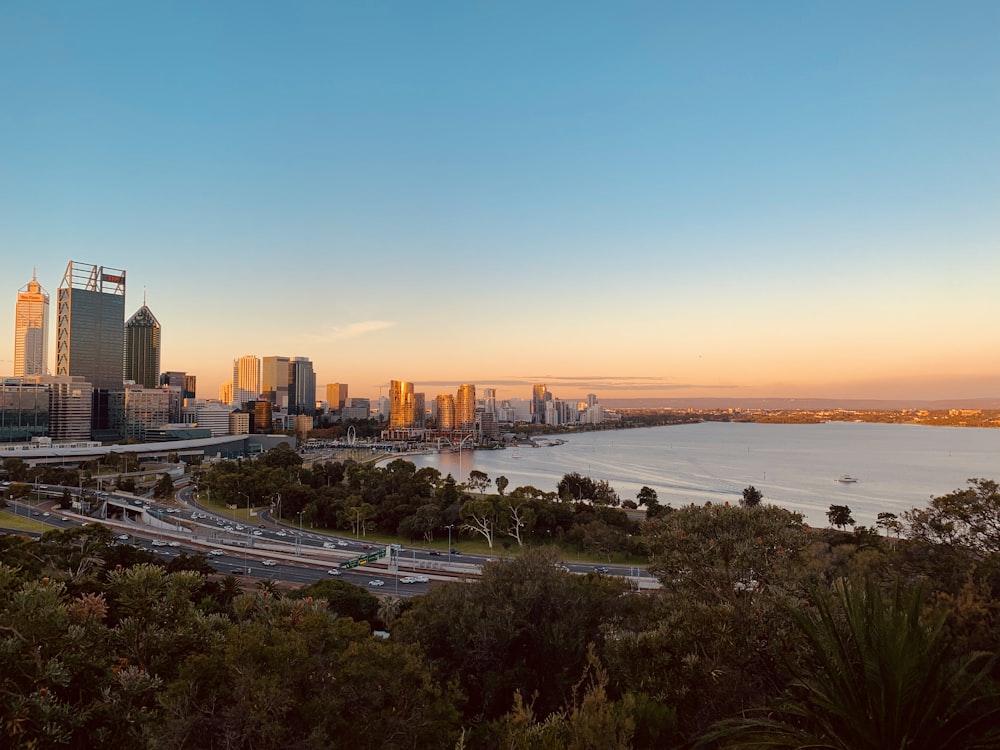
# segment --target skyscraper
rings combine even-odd
[[[316,376],[311,361],[305,357],[292,357],[289,368],[289,413],[315,415],[317,398],[316,385]]]
[[[93,386],[93,402],[91,434],[94,439],[113,439],[120,437],[124,418],[123,364],[124,360],[124,304],[126,280],[124,270],[69,261],[57,295],[57,326],[56,375],[80,376]]]
[[[47,369],[49,318],[49,296],[37,281],[34,273],[32,280],[18,292],[15,316],[15,332],[14,377],[48,374]]]
[[[469,384],[462,384],[459,388],[455,400],[455,415],[456,429],[463,431],[473,431],[475,427],[475,416],[476,398],[475,385]]]
[[[290,373],[290,358],[286,356],[265,356],[262,360],[262,375],[261,396],[270,402],[281,411],[289,407],[290,399],[289,395]]]
[[[246,355],[234,361],[232,405],[241,408],[249,401],[255,401],[259,398],[261,391],[261,361],[256,355]]]
[[[159,323],[149,308],[145,304],[125,323],[124,354],[124,379],[153,390],[159,386],[160,368],[161,329]]]
[[[441,394],[436,397],[437,411],[437,429],[441,431],[450,431],[455,429],[455,416],[456,410],[454,397],[450,394]]]
[[[532,415],[532,421],[536,423],[545,423],[545,418],[546,402],[551,401],[551,394],[548,392],[545,384],[537,384],[533,386],[532,395],[532,405],[531,409]]]
[[[348,394],[348,384],[333,383],[326,386],[326,398],[329,410],[333,411],[343,409],[346,405]]]
[[[391,429],[402,428],[410,428],[415,426],[416,401],[412,382],[391,380],[390,385],[390,404],[389,425]]]

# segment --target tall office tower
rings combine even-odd
[[[24,287],[18,291],[15,316],[14,377],[48,374],[49,294],[40,286],[34,273],[32,280]]]
[[[234,401],[233,395],[234,389],[232,381],[228,381],[221,384],[219,390],[219,401],[224,404],[232,405]]]
[[[497,407],[496,402],[496,388],[485,388],[482,406],[485,412],[489,414],[495,415]]]
[[[70,261],[57,293],[57,324],[56,375],[80,376],[93,386],[93,407],[91,415],[91,435],[93,439],[112,440],[120,437],[124,422],[123,364],[124,360],[124,307],[126,279],[124,270]]]
[[[437,429],[441,431],[451,431],[455,429],[456,419],[456,409],[455,398],[449,394],[444,394],[436,396],[437,412]]]
[[[537,384],[533,386],[532,397],[532,421],[536,423],[545,423],[545,405],[547,401],[551,400],[551,394],[547,393],[547,388],[545,384]]]
[[[159,386],[160,374],[161,330],[160,324],[151,311],[144,303],[128,320],[125,324],[124,351],[124,380],[130,381],[149,389],[155,389]]]
[[[326,398],[330,411],[342,409],[347,405],[348,391],[348,384],[333,383],[326,386]]]
[[[278,409],[283,411],[289,408],[290,400],[289,392],[290,378],[290,358],[283,356],[266,356],[262,358],[261,379],[261,397],[269,401]]]
[[[415,396],[412,382],[392,380],[390,384],[390,391],[389,398],[390,402],[389,425],[390,429],[403,428],[410,428],[414,426],[415,418]]]
[[[476,403],[475,386],[471,384],[462,384],[459,388],[455,400],[455,410],[456,428],[461,431],[472,432],[475,427],[475,409]]]
[[[185,375],[184,379],[183,394],[183,399],[192,399],[196,398],[196,385],[197,375]]]
[[[260,359],[254,355],[245,355],[233,362],[233,383],[232,404],[241,409],[245,403],[258,400],[261,392],[261,366]]]
[[[289,412],[295,414],[305,414],[314,415],[316,411],[317,393],[315,372],[311,361],[305,357],[293,357],[290,364],[289,391]]]

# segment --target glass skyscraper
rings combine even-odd
[[[161,326],[149,308],[144,304],[125,324],[124,351],[124,379],[132,381],[146,388],[153,389],[159,387],[160,370]]]
[[[94,388],[94,407],[92,413],[92,434],[95,439],[111,439],[120,436],[124,417],[124,396],[123,383],[125,270],[70,261],[58,290],[57,321],[56,374],[81,377]]]

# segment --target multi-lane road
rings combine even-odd
[[[86,523],[103,523],[115,532],[116,542],[146,549],[166,559],[182,553],[204,553],[210,565],[219,573],[304,585],[332,577],[366,588],[374,594],[413,595],[425,593],[434,582],[476,577],[490,557],[444,552],[416,547],[387,546],[362,539],[334,536],[275,521],[264,511],[251,520],[224,515],[210,508],[197,505],[188,486],[176,493],[176,503],[167,504],[114,493],[102,493],[110,518],[95,519],[58,509],[56,499],[34,503],[8,501],[13,512],[54,527],[65,528]],[[641,568],[595,566],[600,572],[629,578],[640,589],[655,587],[656,581]],[[78,489],[39,485],[38,492],[60,499],[66,490],[75,495]],[[566,563],[566,570],[582,574],[596,569],[592,564]],[[341,564],[383,551],[383,557],[348,568]]]

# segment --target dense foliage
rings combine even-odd
[[[248,465],[218,465],[199,476],[203,490],[253,492],[256,500],[276,493],[310,515],[328,512],[336,524],[365,523],[396,531],[414,514],[432,535],[442,520],[471,526],[488,513],[523,524],[516,556],[498,555],[476,580],[435,581],[428,594],[405,601],[372,595],[344,581],[328,580],[294,590],[215,575],[199,554],[160,564],[152,555],[118,544],[101,525],[49,532],[37,540],[0,535],[0,733],[13,747],[44,748],[497,748],[831,747],[835,748],[1000,747],[996,660],[1000,636],[999,489],[983,479],[896,519],[880,519],[880,530],[810,529],[798,514],[760,502],[670,508],[643,492],[650,513],[640,523],[613,506],[588,507],[521,488],[491,495],[482,481],[475,490],[399,461],[380,469],[349,463],[303,469],[289,450]],[[579,545],[577,526],[587,512],[590,524],[631,523],[660,588],[636,593],[627,577],[565,572],[554,544]]]

